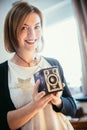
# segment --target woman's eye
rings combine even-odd
[[[22,30],[28,30],[28,28],[26,27],[22,27]]]
[[[40,29],[42,27],[40,26],[36,26],[35,29]]]

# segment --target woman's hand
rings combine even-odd
[[[59,107],[61,107],[62,103],[61,97],[63,92],[64,91],[58,91],[60,92],[56,92],[51,95],[53,95],[52,98],[51,103],[56,106]],[[65,85],[63,82],[63,89]]]
[[[56,92],[52,94],[53,96],[51,102],[52,104],[58,107],[61,107],[62,103],[61,97],[62,93],[62,91],[58,92]]]
[[[35,83],[34,90],[32,95],[33,101],[34,103],[36,108],[39,110],[39,109],[43,109],[53,98],[55,96],[51,94],[47,95],[46,95],[45,91],[42,91],[38,93],[39,83],[40,85],[40,80],[37,80],[36,85]]]

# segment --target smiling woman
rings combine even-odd
[[[67,85],[63,72],[63,70],[58,60],[51,58],[45,57],[43,56],[39,53],[43,46],[43,16],[41,11],[36,7],[26,2],[16,2],[12,7],[8,13],[5,20],[4,29],[4,38],[5,48],[7,52],[12,53],[14,52],[14,54],[11,58],[4,62],[0,64],[0,119],[0,129],[3,130],[8,130],[12,129],[25,130],[64,130],[64,127],[62,123],[60,124],[57,117],[57,111],[59,117],[62,115],[68,115],[74,117],[76,113],[76,105],[74,99],[71,94]],[[37,80],[35,82],[34,77],[34,75],[39,71],[45,69],[50,70],[47,68],[55,66],[56,66],[57,71],[50,71],[55,74],[58,70],[59,74],[59,79],[61,82],[61,87],[63,91],[58,91],[47,94],[45,90],[41,90],[39,93],[39,89],[42,80],[39,79],[43,78],[43,76]],[[48,82],[50,89],[55,88],[55,83],[51,84]],[[47,76],[48,77],[50,73],[48,71]],[[49,123],[49,116],[50,118],[50,126]],[[57,85],[57,87],[59,83],[58,81]]]

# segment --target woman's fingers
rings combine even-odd
[[[37,94],[37,95],[33,97],[33,99],[38,101],[39,100],[43,97],[45,96],[45,91],[43,91]]]
[[[62,83],[63,89],[65,87],[65,83]]]
[[[40,80],[38,79],[35,84],[34,86],[34,90],[32,96],[34,96],[38,93],[38,89],[40,84]]]

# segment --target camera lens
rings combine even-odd
[[[51,76],[50,78],[49,76],[49,82],[53,84],[55,84],[56,80],[56,77],[55,76]]]
[[[57,78],[58,77],[54,74],[50,74],[48,77],[48,83],[51,85],[56,85],[58,81]]]

